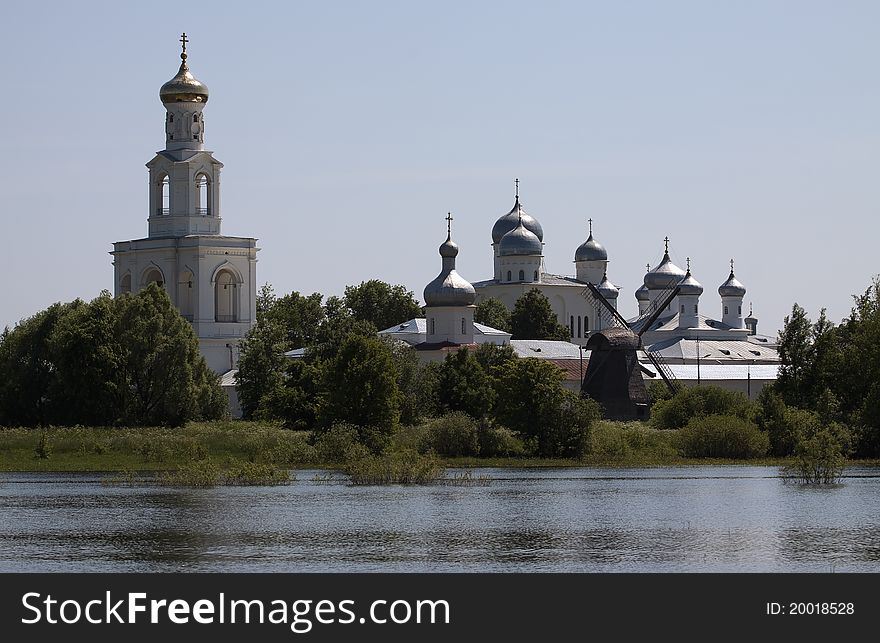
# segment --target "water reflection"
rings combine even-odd
[[[807,489],[783,484],[772,467],[696,467],[656,469],[491,470],[489,486],[352,487],[339,480],[330,483],[313,481],[314,472],[299,472],[299,481],[283,487],[192,490],[102,485],[100,475],[5,474],[0,490],[0,571],[627,571],[828,571],[877,571],[880,567],[880,479],[872,469],[854,470],[842,486],[830,489]]]

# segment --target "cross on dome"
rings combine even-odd
[[[450,211],[449,213],[448,211],[446,219],[447,223],[447,227],[448,235],[452,236],[451,235],[451,223],[453,219],[453,218]]]
[[[515,177],[515,197],[518,201],[519,195],[519,179]]]
[[[181,58],[184,62],[187,58],[186,49],[186,45],[189,40],[186,36],[185,32],[183,32],[181,38],[178,40],[182,43],[182,48]]]

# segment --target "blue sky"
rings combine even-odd
[[[622,287],[620,309],[631,315],[646,263],[658,263],[668,234],[673,258],[681,265],[691,256],[694,276],[704,284],[703,312],[721,313],[717,291],[732,256],[760,321],[759,331],[774,334],[796,300],[814,317],[824,305],[835,322],[850,312],[852,294],[862,292],[877,273],[878,197],[880,2],[767,2],[481,2],[18,3],[5,7],[0,36],[3,99],[0,103],[0,185],[4,194],[0,226],[7,266],[0,326],[13,323],[53,303],[112,289],[111,243],[146,236],[147,174],[144,164],[164,145],[164,115],[157,89],[177,71],[180,31],[188,32],[191,71],[212,91],[206,110],[206,144],[225,165],[222,182],[223,233],[260,238],[258,282],[272,282],[277,292],[340,294],[346,285],[372,278],[403,284],[417,294],[439,272],[446,211],[453,211],[459,271],[472,282],[491,277],[490,227],[513,203],[513,178],[520,177],[523,206],[544,225],[547,270],[573,275],[573,251],[585,238],[588,217],[610,256],[609,278]]]

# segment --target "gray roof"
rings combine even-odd
[[[427,322],[426,318],[415,318],[380,331],[379,334],[399,335],[410,334],[427,334]],[[497,336],[508,337],[509,333],[478,323],[474,323],[474,335]],[[297,351],[291,351],[285,354],[289,355]],[[303,351],[305,349],[297,349]]]
[[[678,283],[685,275],[685,271],[673,263],[666,251],[660,264],[651,271],[646,274],[644,278],[644,283],[649,289],[656,290],[660,290],[672,287]]]
[[[543,250],[542,244],[540,238],[525,226],[525,222],[521,219],[515,228],[504,235],[499,242],[499,254],[502,256],[528,256],[541,255]]]
[[[607,260],[607,251],[601,244],[594,239],[591,231],[587,240],[576,249],[574,262],[586,261]]]
[[[700,364],[699,381],[738,380],[776,380],[778,373],[778,366],[763,364]],[[677,380],[697,381],[697,364],[669,364],[668,367]],[[651,363],[647,362],[641,365],[652,372],[657,372]]]
[[[701,360],[721,361],[742,361],[779,362],[779,355],[774,346],[759,346],[747,340],[700,340],[675,337],[650,344],[647,348],[653,352],[659,352],[666,360],[696,360],[698,354],[697,349],[699,345],[699,355]]]
[[[504,235],[516,228],[519,222],[521,216],[522,217],[523,225],[538,237],[539,241],[543,241],[543,229],[538,221],[523,210],[518,195],[513,208],[506,214],[500,217],[493,226],[492,235],[493,243],[499,243]]]
[[[746,293],[746,289],[743,284],[736,279],[733,270],[731,270],[729,277],[718,289],[719,295],[723,297],[743,297]]]
[[[680,295],[701,295],[704,291],[703,287],[691,274],[689,269],[683,280],[679,284],[680,291],[679,292]]]
[[[586,288],[586,283],[582,282],[571,276],[562,276],[543,272],[539,282],[518,282],[514,284],[502,284],[505,285],[525,285],[529,287],[534,287],[542,285],[565,286],[582,288]],[[500,284],[502,283],[495,279],[490,279],[472,283],[476,288]]]
[[[578,345],[563,341],[553,340],[517,340],[511,339],[509,343],[519,357],[533,357],[543,359],[580,359],[580,349]]]
[[[220,387],[234,387],[236,384],[236,377],[239,369],[232,369],[227,371],[220,376]]]

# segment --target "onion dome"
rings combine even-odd
[[[692,276],[689,267],[683,280],[679,282],[679,295],[692,296],[698,296],[702,294],[704,290],[703,286]]]
[[[733,260],[731,260],[731,270],[728,279],[722,284],[718,288],[719,295],[723,297],[743,297],[746,293],[746,289],[742,283],[735,278],[733,264]]]
[[[536,235],[539,241],[543,241],[543,230],[539,222],[534,218],[526,213],[523,209],[519,199],[518,188],[519,179],[516,179],[516,192],[515,203],[512,209],[506,214],[499,218],[493,226],[492,235],[492,239],[494,244],[500,243],[501,239],[509,232],[516,228],[521,217],[524,226],[535,235]]]
[[[668,238],[665,238],[666,249],[662,260],[659,265],[645,275],[644,284],[649,290],[661,290],[673,287],[679,283],[685,275],[685,271],[673,263],[669,257],[668,248]]]
[[[574,262],[587,261],[607,260],[607,251],[602,245],[593,238],[592,229],[592,219],[590,219],[590,229],[588,239],[576,249]]]
[[[648,301],[650,298],[650,294],[648,289],[644,284],[635,291],[635,298],[639,301]]]
[[[598,292],[606,299],[617,299],[619,292],[618,288],[608,280],[607,273],[605,273],[602,280],[597,287]]]
[[[183,46],[181,56],[181,64],[177,74],[160,88],[159,97],[163,104],[181,102],[189,102],[204,103],[208,101],[209,94],[207,86],[193,77],[187,65],[186,43],[188,41],[184,32],[181,39]]]
[[[506,233],[501,239],[499,245],[499,252],[500,256],[522,256],[541,255],[543,250],[540,238],[525,226],[524,220],[520,218],[518,225],[512,230]]]
[[[451,214],[447,217],[448,227],[448,235],[446,240],[439,248],[439,252],[442,258],[442,269],[439,275],[426,286],[423,293],[424,300],[427,306],[469,306],[474,303],[476,294],[474,287],[455,270],[455,259],[458,253],[458,246],[451,239]]]

